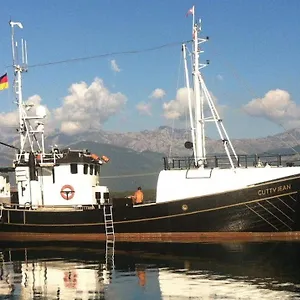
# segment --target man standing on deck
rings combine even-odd
[[[138,187],[136,192],[135,192],[133,196],[131,196],[131,197],[133,204],[141,204],[143,203],[143,199],[144,197],[143,193],[141,189],[141,187]]]

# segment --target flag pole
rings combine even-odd
[[[193,5],[192,10],[193,19],[192,30],[194,30],[195,20],[195,5]]]

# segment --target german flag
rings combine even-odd
[[[0,90],[3,90],[8,88],[9,86],[8,81],[8,77],[6,72],[4,75],[0,77]]]

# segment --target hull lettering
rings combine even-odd
[[[292,189],[292,185],[290,184],[285,184],[287,185],[282,185],[275,187],[265,189],[261,189],[257,192],[259,196],[265,196],[274,194],[290,190]]]

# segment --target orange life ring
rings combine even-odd
[[[75,191],[73,187],[70,185],[65,185],[61,188],[60,192],[60,196],[61,195],[63,199],[67,200],[71,200],[74,196],[75,195]]]
[[[106,164],[110,159],[108,157],[103,155],[101,158],[101,160],[105,162]]]
[[[75,271],[68,271],[64,272],[64,279],[63,277],[65,287],[68,288],[76,288],[77,286],[77,275]]]
[[[100,159],[99,156],[95,154],[91,154],[91,158],[97,161],[101,160]]]

